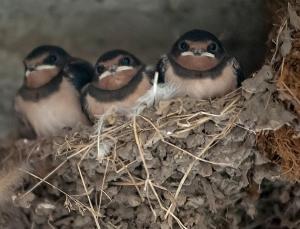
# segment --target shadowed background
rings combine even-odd
[[[169,50],[172,43],[185,31],[196,28],[201,28],[211,31],[224,41],[225,47],[231,55],[235,55],[242,65],[247,73],[255,71],[264,58],[264,49],[268,31],[267,11],[264,0],[164,0],[80,0],[50,0],[46,1],[40,0],[1,0],[0,5],[0,105],[0,137],[4,136],[15,126],[12,109],[12,99],[17,89],[21,84],[24,72],[22,62],[25,55],[38,45],[45,44],[52,44],[61,46],[73,55],[87,59],[94,64],[97,58],[101,53],[110,49],[121,48],[132,52],[142,59],[145,63],[154,64],[161,55]]]

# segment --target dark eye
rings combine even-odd
[[[182,51],[187,51],[189,49],[189,45],[184,41],[181,41],[178,45],[179,50]]]
[[[215,53],[218,49],[218,45],[217,44],[213,42],[214,43],[209,44],[208,48],[207,46],[207,51],[211,53]]]
[[[129,57],[125,57],[121,59],[120,64],[122,66],[129,66],[131,63],[131,59]]]
[[[47,62],[50,64],[55,64],[56,63],[58,58],[57,57],[56,55],[49,55],[48,59],[47,57]]]
[[[101,74],[103,71],[104,73],[105,67],[102,65],[98,65],[96,68],[96,70],[97,74]]]

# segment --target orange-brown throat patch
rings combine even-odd
[[[138,70],[136,69],[131,69],[129,70],[124,70],[108,76],[98,81],[96,86],[102,89],[109,90],[117,90],[123,87],[129,83],[138,72]]]
[[[56,68],[50,69],[46,69],[34,71],[30,72],[28,76],[25,76],[25,83],[28,88],[38,88],[45,85],[50,82],[53,78],[57,76],[59,72],[59,70],[56,66]]]
[[[190,70],[201,71],[206,71],[212,69],[218,65],[219,61],[217,58],[215,58],[204,56],[183,56],[179,55],[175,60],[179,65],[185,68]],[[201,50],[206,51],[208,46],[210,45],[210,42],[208,42],[186,41],[189,46],[189,51],[196,50]]]
[[[209,57],[205,56],[183,56],[179,55],[175,60],[179,65],[185,68],[190,70],[201,71],[206,71],[210,70],[214,68],[219,64],[219,60],[216,58]]]

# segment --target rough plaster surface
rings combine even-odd
[[[13,126],[13,122],[11,105],[13,95],[21,83],[23,74],[22,59],[34,46],[48,43],[62,46],[73,55],[89,59],[93,64],[97,57],[104,51],[114,48],[123,48],[133,52],[147,63],[153,64],[158,57],[169,49],[171,44],[181,33],[194,28],[203,28],[211,31],[224,40],[227,50],[239,58],[247,71],[253,70],[257,64],[263,57],[263,45],[266,38],[264,1],[258,0],[249,1],[245,0],[164,0],[125,0],[53,0],[49,1],[35,0],[0,0],[0,123],[0,136],[5,135]]]

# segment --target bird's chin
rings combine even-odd
[[[106,76],[108,77],[105,77],[101,79],[97,82],[97,87],[101,89],[109,90],[111,83],[112,83],[111,76]]]
[[[186,69],[196,71],[206,71],[210,70],[214,68],[219,64],[219,60],[216,58],[210,56],[192,55],[188,55],[186,56],[180,56],[176,58],[176,62],[181,66]]]
[[[116,79],[116,77],[112,76],[108,76],[106,77],[101,79],[97,82],[95,86],[100,89],[107,90],[112,90],[110,91],[117,90],[123,87],[123,84],[119,81],[121,80]]]
[[[127,70],[122,70],[117,72],[113,74],[107,75],[105,77],[101,77],[101,75],[95,86],[98,88],[106,90],[116,90],[120,89],[129,83],[136,74],[138,72],[134,69],[129,69]]]
[[[25,77],[25,83],[28,88],[38,88],[43,86],[50,82],[51,80],[57,76],[58,72],[52,69],[49,69],[45,70],[40,70],[28,72],[27,73]]]

